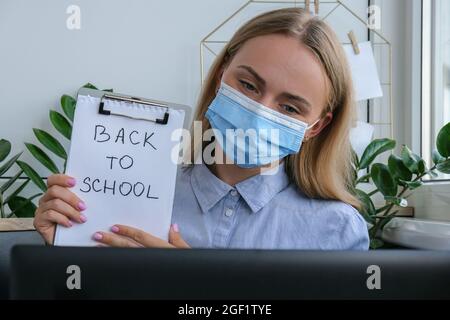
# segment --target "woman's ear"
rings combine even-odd
[[[320,134],[320,132],[328,126],[331,122],[333,118],[333,116],[332,112],[329,112],[320,120],[309,130],[307,132],[305,135],[304,141],[307,141],[316,136]]]

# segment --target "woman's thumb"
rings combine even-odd
[[[173,245],[177,248],[190,248],[190,246],[183,240],[179,231],[179,228],[177,224],[172,224],[170,228],[169,235],[169,243]]]

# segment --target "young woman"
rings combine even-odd
[[[361,204],[349,190],[351,155],[349,141],[349,130],[352,124],[355,109],[352,93],[352,82],[344,52],[335,34],[323,21],[298,8],[286,8],[265,13],[254,18],[241,27],[217,57],[208,74],[197,107],[196,121],[201,121],[204,130],[213,128],[216,142],[215,159],[224,158],[228,161],[204,162],[181,168],[178,174],[173,210],[172,225],[169,232],[169,243],[142,230],[122,225],[111,226],[110,232],[97,232],[92,236],[100,245],[130,247],[171,247],[182,248],[197,247],[279,249],[368,250],[369,242],[366,223],[357,210]],[[70,228],[75,223],[89,223],[89,218],[82,214],[87,205],[70,190],[77,182],[67,175],[54,175],[48,178],[49,189],[42,198],[36,212],[35,225],[48,244],[52,242],[56,224]],[[243,158],[230,151],[226,130],[268,129],[277,130],[277,136],[266,135],[240,139],[245,147],[263,142],[277,146],[278,153],[244,152]],[[194,157],[208,147],[200,141],[192,144]]]

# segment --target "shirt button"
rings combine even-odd
[[[225,214],[228,218],[229,217],[233,215],[233,210],[228,208],[227,210],[226,208]]]
[[[233,189],[234,190],[230,190],[232,191],[230,192],[232,196],[237,196],[238,194],[238,192],[237,191]]]

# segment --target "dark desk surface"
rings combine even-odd
[[[9,292],[9,273],[10,255],[10,251],[13,246],[17,244],[40,244],[44,245],[44,242],[40,235],[35,231],[9,231],[7,232],[0,232],[0,300],[8,298]]]
[[[44,242],[40,235],[35,231],[11,231],[9,232],[0,232],[0,300],[4,299],[8,299],[9,295],[9,287],[10,251],[13,246],[17,244],[23,244],[44,245]],[[384,249],[398,249],[401,247],[395,246],[389,246]]]

